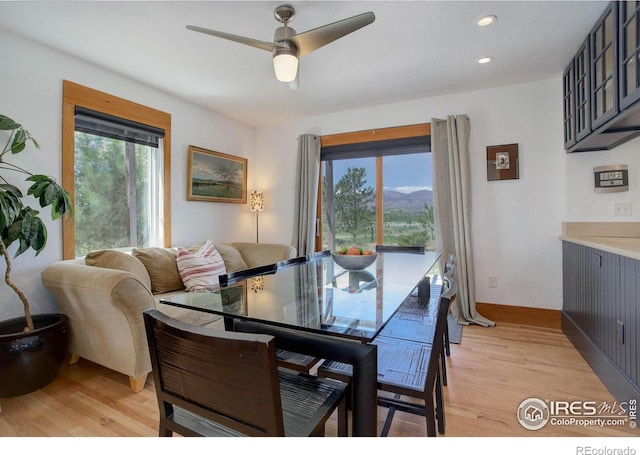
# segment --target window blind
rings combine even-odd
[[[322,147],[321,152],[321,161],[326,161],[384,156],[421,153],[427,153],[431,152],[431,140],[428,134],[423,136],[419,136],[386,140],[365,142]]]
[[[75,131],[121,140],[158,148],[160,139],[164,137],[164,130],[159,128],[140,123],[81,107],[76,106],[75,111]]]

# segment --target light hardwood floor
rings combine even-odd
[[[464,328],[461,344],[453,344],[451,356],[448,360],[448,385],[445,389],[446,437],[499,436],[521,437],[558,436],[597,436],[604,437],[639,436],[639,432],[628,427],[613,427],[547,426],[535,432],[523,428],[516,418],[516,411],[523,400],[531,397],[559,401],[587,400],[612,404],[615,400],[560,330],[499,322],[496,327],[488,328],[469,326]],[[45,388],[26,396],[0,399],[0,436],[127,437],[157,436],[158,413],[154,385],[149,378],[143,391],[137,394],[130,393],[128,378],[82,359],[76,365],[64,365],[58,378]],[[396,437],[420,437],[426,434],[423,418],[397,412],[389,435]],[[327,426],[327,436],[335,436],[335,421]],[[386,409],[379,407],[379,427],[386,416]]]

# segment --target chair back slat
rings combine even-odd
[[[284,427],[281,409],[281,400],[275,353],[275,344],[273,336],[225,332],[188,325],[168,317],[153,308],[144,312],[153,370],[161,410],[168,404],[175,404],[203,417],[247,435],[260,436],[284,436]]]
[[[435,379],[432,375],[436,372],[440,371],[439,367],[441,359],[441,355],[444,345],[444,333],[447,328],[447,319],[451,302],[449,298],[442,295],[438,303],[438,307],[435,332],[432,345],[432,350],[430,354],[428,369],[430,378],[429,376],[426,382],[435,381]],[[430,390],[433,390],[433,386],[429,384]]]

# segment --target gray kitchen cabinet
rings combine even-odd
[[[563,296],[562,329],[605,384],[619,400],[626,400],[640,393],[640,378],[638,372],[639,337],[638,330],[640,315],[638,308],[638,299],[640,295],[640,261],[632,258],[570,242],[563,241]]]

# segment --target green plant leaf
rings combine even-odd
[[[39,199],[40,206],[44,207],[52,203],[51,196],[47,194],[52,185],[56,185],[55,181],[49,177],[42,175],[32,175],[25,180],[34,182],[32,186],[28,189],[27,194],[35,197]]]
[[[37,256],[44,248],[46,244],[47,236],[46,228],[43,222],[38,215],[39,212],[27,207],[22,213],[23,217],[21,225],[20,239],[20,246],[15,255],[15,258],[30,248],[34,250]]]
[[[40,146],[36,139],[33,137],[27,132],[29,136],[29,139],[33,144],[35,148],[40,149]]]
[[[32,195],[38,199],[41,207],[52,206],[51,215],[54,220],[58,218],[66,213],[71,212],[71,202],[68,194],[53,178],[43,175],[32,175],[25,180],[35,182],[28,190],[27,194]]]
[[[22,218],[18,218],[9,226],[10,227],[3,232],[3,241],[7,247],[17,240],[19,240],[21,236],[22,228]]]
[[[15,122],[15,121],[8,117],[0,114],[0,130],[14,130],[21,127],[21,125]]]
[[[0,184],[0,230],[3,230],[12,224],[18,216],[22,208],[22,201],[21,203],[22,193],[18,188],[9,184]]]
[[[60,217],[68,213],[71,215],[73,211],[70,198],[68,194],[64,189],[60,188],[60,192],[58,196],[52,205],[51,214],[52,219],[55,220]]]
[[[40,200],[42,206],[42,202],[45,202],[43,206],[47,206],[52,204],[58,199],[61,189],[56,183],[52,183],[46,187],[44,192]]]
[[[12,143],[10,147],[12,154],[17,154],[24,150],[26,146],[27,135],[23,129],[17,129],[13,138]]]

